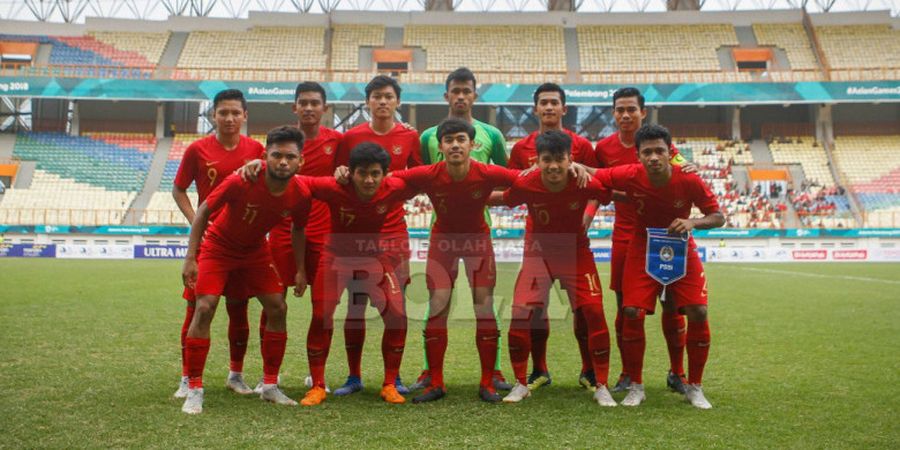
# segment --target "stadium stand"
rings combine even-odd
[[[700,176],[706,181],[716,195],[721,207],[726,214],[727,226],[743,228],[783,228],[782,214],[786,208],[783,195],[772,195],[768,192],[763,191],[759,185],[740,189],[733,176],[733,165],[753,165],[753,159],[747,143],[723,140],[712,137],[697,137],[677,140],[676,145],[683,154],[698,166]]]
[[[359,48],[367,46],[380,47],[384,46],[385,32],[384,27],[379,25],[336,25],[333,30],[332,41],[331,68],[335,70],[351,70],[356,71],[370,68],[360,68],[359,63]]]
[[[259,27],[241,32],[209,31],[197,31],[190,33],[179,59],[177,77],[199,79],[248,79],[266,81],[308,79],[319,79],[326,67],[325,40],[325,29],[321,27]]]
[[[844,189],[836,183],[829,166],[828,158],[824,149],[810,135],[793,139],[779,139],[769,142],[775,164],[801,164],[805,178],[798,186],[795,179],[793,188],[789,190],[788,194],[798,215],[805,226],[824,226],[845,227],[855,225]]]
[[[801,24],[753,24],[753,30],[759,45],[764,46],[774,46],[784,50],[791,66],[791,70],[818,70],[818,64],[805,30]]]
[[[866,227],[892,227],[900,224],[900,153],[900,134],[889,136],[855,136],[837,137],[835,141],[834,156],[837,165],[852,191],[865,210],[864,218]]]
[[[841,25],[817,26],[816,31],[823,51],[833,72],[833,78],[839,81],[857,79],[897,79],[900,75],[900,30],[894,29],[889,25],[873,24],[869,25]]]
[[[494,26],[454,26],[410,25],[405,28],[404,45],[410,47],[421,47],[427,54],[426,67],[429,72],[441,72],[441,83],[448,72],[460,66],[460,61],[465,61],[469,68],[479,74],[479,81],[486,83],[508,81],[511,73],[533,74],[537,71],[546,72],[539,77],[547,81],[554,80],[553,72],[560,81],[567,71],[562,27],[551,26],[532,26],[528,27],[500,25]],[[409,81],[418,82],[417,74],[410,74]]]
[[[722,72],[716,49],[725,46],[738,46],[738,40],[732,25],[720,24],[698,25],[658,25],[639,40],[623,39],[620,26],[578,26],[577,30],[583,82],[639,83],[658,82],[693,82],[708,81],[727,82],[750,81],[750,74],[735,72]],[[692,45],[683,45],[688,41]]]
[[[37,161],[37,169],[30,189],[10,189],[0,204],[0,210],[4,211],[0,219],[14,224],[37,223],[60,225],[97,225],[120,224],[136,195],[142,188],[156,143],[152,136],[141,134],[107,133],[90,136],[75,137],[57,133],[33,133],[18,135],[13,155],[19,159]]]
[[[8,189],[0,204],[0,223],[16,225],[38,224],[57,225],[92,226],[122,223],[128,208],[137,196],[136,192],[112,191],[92,184],[78,182],[41,169],[35,171],[31,189]]]
[[[132,52],[142,57],[146,63],[152,66],[157,65],[165,49],[170,33],[136,32],[91,31],[87,34],[100,42],[111,46],[121,51]]]

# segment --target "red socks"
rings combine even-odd
[[[639,309],[637,317],[633,318],[628,317],[623,314],[622,353],[625,372],[630,376],[633,383],[642,384],[642,368],[646,342],[644,327],[644,322],[646,313],[643,309]]]
[[[444,358],[447,347],[447,336],[446,317],[443,321],[443,326],[436,322],[440,322],[439,318],[430,318],[428,322],[424,333],[425,337],[426,354],[432,379],[431,386],[444,388],[443,373],[443,368]]]
[[[383,334],[381,347],[384,364],[384,377],[383,386],[394,384],[399,373],[405,347],[405,343],[407,330],[405,316],[402,311],[387,312],[382,316],[384,321],[385,328]]]
[[[356,300],[351,298],[348,303],[348,311],[346,320],[344,326],[345,347],[347,356],[349,371],[349,376],[361,377],[361,362],[366,333],[365,315],[368,298],[361,296],[361,303],[356,303]]]
[[[619,352],[621,361],[622,372],[623,374],[627,373],[627,368],[625,362],[625,353],[622,339],[624,315],[621,307],[617,309],[614,325],[616,336],[616,340],[617,348]]]
[[[595,374],[597,386],[604,386],[608,383],[609,365],[610,342],[608,329],[606,323],[602,305],[596,304],[587,304],[578,309],[578,316],[580,316],[586,328],[586,345],[591,365]]]
[[[531,340],[532,334],[530,328],[535,320],[533,316],[534,311],[524,307],[514,305],[512,309],[512,314],[508,336],[508,344],[510,355],[510,362],[513,369],[513,373],[518,383],[523,385],[527,385],[527,379],[528,361],[529,353],[533,354],[531,347]]]
[[[263,384],[277,384],[280,367],[282,363],[285,352],[287,337],[287,333],[270,331],[266,330],[262,342],[263,372],[264,373],[263,380]]]
[[[182,327],[180,336],[182,360],[182,376],[189,376],[189,371],[186,354],[186,342],[187,332],[194,315],[195,308],[190,304],[187,305],[185,313],[185,319]]]
[[[532,318],[530,334],[532,364],[535,371],[548,372],[546,357],[550,323],[546,311],[541,311],[541,313]]]
[[[242,303],[226,303],[227,314],[229,318],[228,327],[228,333],[230,357],[230,370],[234,372],[242,372],[244,359],[247,348],[247,343],[249,336],[248,305],[247,301]]]
[[[326,363],[331,344],[333,332],[333,319],[334,307],[328,308],[327,312],[323,301],[314,301],[312,304],[312,316],[307,338],[307,351],[309,368],[313,381],[313,385],[319,387],[325,388],[325,381],[324,376]]]
[[[262,310],[260,315],[259,330],[258,328],[259,334],[259,341],[261,346],[264,339],[265,332],[267,321],[267,316],[264,310]]]
[[[684,370],[683,358],[686,341],[685,326],[685,316],[672,312],[663,311],[661,319],[662,329],[667,345],[670,362],[670,370],[677,375],[684,375]]]
[[[588,371],[592,368],[592,358],[588,340],[589,326],[583,312],[584,306],[575,311],[573,322],[574,334],[579,347],[582,365],[581,372],[584,373]],[[604,330],[606,327],[604,318],[604,320]]]
[[[499,333],[495,317],[477,319],[477,325],[475,338],[481,366],[481,378],[480,383],[481,387],[491,387],[493,378],[494,368],[497,359],[498,343]]]
[[[708,321],[698,322],[694,322],[688,321],[686,344],[688,356],[688,382],[691,384],[702,384],[702,378],[705,365],[708,357],[710,342],[710,331]]]
[[[189,382],[189,386],[191,389],[203,387],[202,377],[206,361],[210,346],[210,339],[185,337],[185,358],[188,370]]]

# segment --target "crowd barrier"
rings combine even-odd
[[[701,247],[697,250],[703,262],[719,263],[824,262],[900,262],[900,248],[792,248],[757,246],[741,247]],[[183,259],[188,248],[183,245],[142,245],[48,244],[18,244],[0,244],[0,258],[45,258],[68,259],[154,259],[161,260]],[[523,242],[519,240],[496,240],[494,244],[495,257],[497,262],[521,262],[523,255]],[[412,261],[423,262],[427,256],[428,240],[412,238],[410,242],[411,256]],[[608,243],[602,244],[594,243],[591,248],[596,262],[605,263],[610,261],[611,253]]]
[[[692,235],[698,239],[748,239],[771,238],[900,238],[900,228],[860,228],[762,229],[739,229],[723,228],[710,230],[695,230]],[[189,227],[175,226],[68,226],[46,225],[0,225],[0,234],[71,234],[137,236],[188,236],[190,231]],[[525,229],[491,229],[492,237],[496,239],[523,239]],[[612,229],[590,229],[587,236],[592,239],[602,239],[611,237]],[[430,229],[420,228],[409,228],[410,238],[428,239]]]

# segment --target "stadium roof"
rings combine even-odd
[[[545,11],[549,9],[585,12],[656,12],[671,9],[700,9],[705,11],[738,10],[768,10],[805,8],[811,13],[824,12],[890,10],[893,16],[900,16],[900,1],[894,0],[0,0],[0,20],[33,20],[55,22],[83,22],[85,17],[120,18],[150,20],[165,20],[169,15],[233,18],[245,18],[250,11],[316,13],[338,10],[361,11],[395,11],[399,12],[437,10],[508,12]]]

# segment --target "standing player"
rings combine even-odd
[[[377,75],[365,87],[366,101],[371,114],[371,121],[352,128],[345,133],[335,158],[337,166],[348,166],[351,150],[362,143],[369,142],[377,144],[387,151],[390,159],[388,170],[393,171],[422,165],[419,136],[416,131],[402,123],[395,121],[395,113],[400,104],[401,88],[395,79],[382,75]],[[349,374],[344,385],[334,391],[335,395],[347,395],[361,390],[363,386],[361,380],[361,362],[365,336],[365,304],[360,304],[352,299],[348,303],[348,312],[344,327],[345,344],[349,369]],[[409,258],[408,237],[404,215],[391,216],[391,221],[385,223],[385,228],[402,230],[402,234],[395,236],[395,240],[390,246],[395,253],[397,264],[396,271],[403,290],[409,282]],[[409,392],[398,380],[398,389],[403,393]]]
[[[419,403],[441,399],[447,391],[443,381],[443,366],[448,337],[447,324],[451,299],[460,261],[464,262],[474,302],[476,321],[476,343],[482,370],[479,394],[483,401],[499,402],[501,398],[493,385],[499,333],[493,305],[493,291],[496,281],[496,269],[489,227],[484,218],[485,207],[494,188],[510,186],[519,172],[474,161],[470,157],[477,129],[466,121],[450,117],[439,124],[436,134],[444,160],[431,165],[392,173],[390,177],[403,179],[409,187],[426,193],[434,206],[436,220],[431,231],[426,268],[426,276],[429,293],[429,314],[425,331],[426,355],[430,370],[430,388],[412,401]]]
[[[196,141],[187,148],[177,172],[172,192],[174,200],[189,223],[194,223],[195,211],[186,192],[193,182],[196,186],[199,198],[198,204],[203,203],[211,192],[230,174],[248,161],[258,158],[265,153],[262,145],[250,138],[239,134],[243,124],[247,119],[247,103],[241,91],[230,89],[217,93],[213,100],[213,118],[216,125],[216,133]],[[224,292],[226,296],[226,307],[229,318],[228,332],[230,355],[230,370],[226,380],[226,387],[240,394],[251,394],[252,390],[244,382],[242,371],[249,333],[249,325],[247,315],[247,296],[233,286],[228,286]],[[185,358],[185,338],[195,310],[195,296],[192,288],[185,288],[183,296],[187,302],[186,313],[181,332],[182,360],[182,376],[180,385],[175,394],[176,399],[187,396],[188,384],[187,362]]]
[[[489,124],[479,121],[472,116],[473,103],[478,99],[476,78],[469,68],[462,67],[450,73],[446,79],[444,99],[449,103],[448,117],[461,119],[472,125],[475,130],[470,159],[485,164],[491,163],[501,166],[507,166],[506,142],[500,130]],[[424,131],[421,136],[422,158],[425,164],[431,164],[444,160],[437,134],[438,125]],[[431,379],[426,355],[426,366],[416,382],[410,386],[411,391],[431,386]],[[499,352],[494,371],[494,387],[498,390],[508,390],[512,387],[506,383],[500,370]],[[485,209],[485,221],[490,225],[490,213]],[[425,318],[426,322],[431,313],[428,309]],[[427,345],[425,349],[427,356]]]
[[[599,166],[608,168],[622,165],[639,163],[638,153],[635,147],[635,134],[646,117],[645,100],[638,88],[626,87],[617,90],[613,95],[613,115],[618,131],[598,142],[595,151]],[[610,287],[616,293],[617,311],[615,320],[616,340],[621,357],[623,370],[613,392],[626,390],[631,381],[624,369],[626,365],[624,359],[625,353],[622,346],[622,280],[627,250],[634,233],[637,219],[634,205],[618,195],[615,204],[615,218],[612,239]],[[666,381],[670,388],[683,394],[685,386],[683,359],[685,340],[685,319],[674,309],[675,301],[663,302],[663,310],[661,321],[670,360],[670,370]],[[671,163],[684,166],[687,162],[673,145]]]
[[[396,274],[399,252],[391,247],[407,237],[405,227],[389,226],[403,221],[405,201],[415,194],[398,178],[384,178],[390,163],[390,155],[375,143],[363,143],[352,149],[349,160],[350,184],[341,185],[332,177],[307,179],[315,198],[326,202],[330,208],[331,228],[312,289],[312,314],[307,341],[307,350],[313,386],[300,403],[306,406],[319,405],[326,397],[324,374],[333,332],[333,316],[342,292],[347,289],[349,301],[365,306],[369,300],[379,309],[385,326],[382,342],[382,354],[384,361],[384,378],[380,395],[386,402],[397,404],[406,402],[395,386],[405,345],[406,322],[402,285]],[[361,387],[361,378],[355,381]]]
[[[303,231],[310,208],[310,192],[295,175],[302,162],[303,135],[297,128],[281,127],[270,131],[267,136],[267,168],[264,176],[254,181],[244,181],[236,174],[228,177],[199,207],[192,226],[188,250],[183,267],[183,283],[197,294],[196,311],[187,333],[185,354],[189,373],[189,391],[181,411],[190,414],[202,413],[203,399],[203,385],[202,376],[210,345],[210,326],[220,297],[229,283],[236,283],[259,299],[267,315],[267,322],[262,344],[264,382],[260,399],[286,405],[297,405],[278,388],[277,380],[287,341],[286,320],[287,308],[279,275],[272,261],[265,238],[267,232],[288,216],[292,216],[298,259],[297,285],[301,292],[306,284],[303,268]],[[210,225],[208,218],[221,210]]]
[[[515,169],[525,169],[534,165],[538,157],[536,146],[536,138],[546,131],[555,130],[566,133],[572,140],[571,154],[572,161],[596,168],[596,162],[592,146],[588,140],[563,127],[563,118],[567,112],[565,91],[556,83],[545,83],[538,87],[533,96],[534,106],[533,113],[538,117],[540,125],[539,129],[514,145],[511,152],[508,167]],[[530,388],[535,389],[552,383],[546,361],[547,341],[549,337],[549,320],[544,310],[542,326],[531,327],[533,371],[528,380]],[[579,382],[586,386],[594,386],[594,380],[588,380],[591,364],[587,341],[587,331],[583,323],[577,320],[574,323],[576,337],[582,357],[582,372]],[[585,214],[592,218],[597,208],[597,202],[590,202]]]
[[[342,137],[341,133],[321,125],[322,118],[329,108],[325,89],[317,82],[304,82],[297,85],[292,109],[298,120],[297,127],[304,133],[303,159],[300,174],[304,176],[333,176],[335,156]],[[306,227],[306,246],[305,259],[306,279],[310,282],[314,281],[325,240],[330,228],[330,215],[328,207],[324,202],[313,199],[309,220]],[[295,262],[291,240],[291,218],[289,217],[271,231],[268,242],[273,259],[286,287],[294,284],[293,278],[296,271]],[[260,337],[263,333],[266,321],[265,314],[262,314],[260,324]]]
[[[500,195],[503,204],[514,206],[525,203],[528,207],[523,263],[515,287],[509,336],[510,356],[517,382],[510,393],[504,398],[504,402],[519,402],[530,395],[526,379],[531,342],[531,329],[543,326],[542,314],[546,307],[551,286],[557,278],[568,295],[576,320],[582,322],[587,331],[588,347],[592,368],[596,376],[595,400],[602,406],[617,406],[606,386],[609,367],[609,336],[602,304],[602,291],[593,256],[582,220],[588,203],[592,200],[610,201],[610,193],[593,179],[583,190],[569,173],[572,139],[561,131],[553,130],[540,134],[536,140],[539,170],[517,180],[511,189]]]
[[[709,353],[710,333],[707,318],[707,281],[691,234],[692,229],[708,229],[724,226],[725,219],[713,194],[698,175],[685,173],[680,167],[671,165],[671,136],[666,128],[655,125],[644,125],[634,135],[640,163],[616,167],[611,169],[589,169],[603,185],[623,192],[635,206],[637,228],[628,247],[623,276],[623,327],[622,346],[625,354],[626,371],[632,383],[623,405],[636,406],[644,401],[645,395],[642,381],[642,369],[645,346],[644,318],[646,314],[653,314],[656,302],[664,287],[647,273],[656,269],[647,264],[649,253],[647,228],[665,228],[670,235],[688,235],[685,272],[683,277],[665,287],[665,292],[674,294],[674,300],[677,311],[687,316],[686,346],[688,357],[688,384],[685,389],[685,397],[693,406],[704,409],[712,408],[701,388],[703,371]],[[689,219],[693,205],[698,207],[705,216],[695,219]],[[663,261],[671,259],[672,249],[663,248],[659,255]]]

